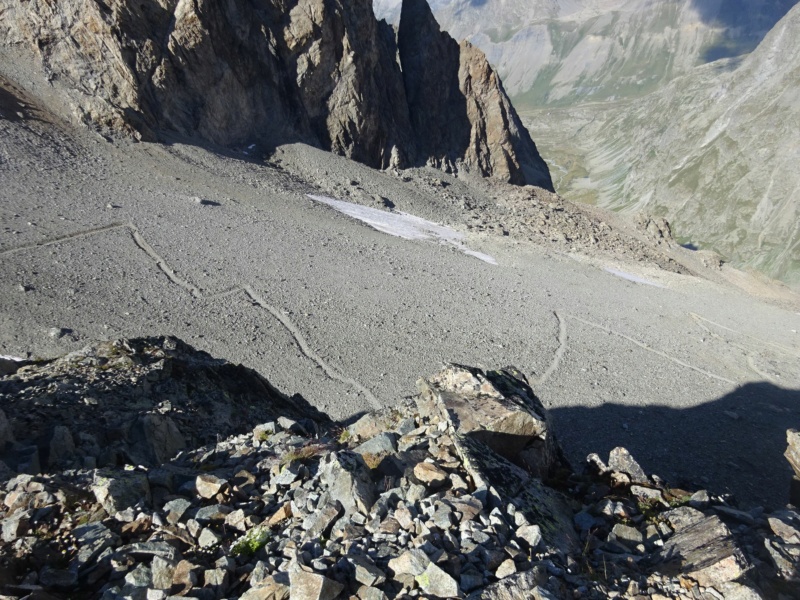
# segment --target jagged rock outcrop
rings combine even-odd
[[[424,0],[409,1],[412,26],[401,24],[399,61],[395,29],[375,19],[370,0],[170,0],[46,1],[1,0],[0,5],[0,36],[6,45],[37,53],[46,74],[73,118],[105,129],[154,140],[166,131],[227,146],[270,145],[294,140],[314,144],[374,167],[409,166],[427,163],[460,168],[520,184],[533,184],[552,189],[549,172],[507,98],[499,80],[481,53],[468,45],[459,45],[439,30]],[[402,62],[413,53],[413,45],[430,40],[411,33],[417,25],[449,49],[446,61],[424,48],[409,67]],[[419,95],[419,89],[448,82],[445,97]],[[407,89],[415,100],[407,102]]]
[[[398,45],[411,121],[422,154],[429,157],[434,164],[448,168],[461,161],[477,166],[481,173],[493,174],[513,183],[530,183],[553,190],[548,169],[506,95],[498,76],[482,52],[467,42],[458,43],[447,33],[442,31],[432,14],[427,0],[403,0],[399,26]]]
[[[487,396],[504,417],[490,421],[494,437],[527,421],[548,422],[522,375],[512,368],[491,372],[451,366],[427,380],[430,390],[420,399],[366,415],[347,428],[320,419],[318,426],[281,415],[244,433],[188,450],[160,464],[0,476],[0,575],[0,594],[9,598],[69,598],[77,592],[91,598],[210,597],[334,599],[445,598],[491,599],[554,598],[799,598],[797,549],[800,542],[800,514],[790,508],[764,515],[764,509],[738,510],[723,497],[671,488],[655,476],[648,476],[625,449],[614,449],[606,464],[594,454],[585,472],[568,472],[546,481],[523,471],[473,435],[454,407],[460,403],[480,411]],[[87,362],[74,354],[59,360],[61,388],[80,387],[87,378]],[[214,384],[198,386],[196,400],[237,386],[243,373],[220,361]],[[121,360],[110,367],[121,377],[142,375],[137,361]],[[176,363],[164,376],[183,386],[183,375]],[[196,353],[197,362],[208,367],[214,360]],[[451,400],[449,410],[441,410],[443,396]]]
[[[307,418],[323,423],[328,418],[299,397],[287,397],[250,369],[213,358],[175,338],[154,337],[98,343],[52,361],[28,364],[0,381],[0,460],[20,472],[56,471],[60,468],[93,468],[129,463],[152,466],[164,463],[181,451],[251,428],[254,419],[286,417],[301,421]]]

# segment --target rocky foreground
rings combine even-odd
[[[800,598],[800,515],[791,507],[766,515],[762,509],[739,510],[727,496],[673,489],[655,475],[648,476],[624,448],[616,448],[605,462],[593,454],[582,470],[572,470],[563,458],[543,408],[521,373],[512,368],[492,372],[454,365],[419,383],[419,395],[395,408],[364,415],[349,426],[333,423],[298,397],[287,398],[252,371],[210,357],[173,338],[149,338],[98,344],[54,361],[19,363],[2,360],[0,436],[3,464],[0,594],[9,598],[91,597],[161,599],[169,597],[278,599],[391,598]],[[800,478],[800,434],[790,430],[787,457]],[[795,504],[800,479],[794,479]]]

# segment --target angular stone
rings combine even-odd
[[[169,590],[173,584],[173,579],[177,563],[174,561],[163,558],[159,556],[154,556],[151,563],[152,579],[152,584],[154,588],[162,590]]]
[[[610,452],[609,457],[608,466],[610,470],[623,473],[629,476],[632,482],[645,484],[649,483],[649,479],[641,466],[637,463],[628,450],[623,447],[616,447]]]
[[[310,515],[303,521],[302,526],[305,531],[304,539],[309,540],[315,540],[323,536],[327,537],[333,524],[336,520],[343,512],[343,506],[337,499],[318,509]]]
[[[290,597],[289,581],[287,576],[285,583],[277,581],[277,576],[286,574],[280,573],[275,576],[267,577],[259,586],[250,588],[240,596],[240,600],[288,600]]]
[[[612,533],[615,540],[629,547],[634,547],[639,544],[643,543],[644,539],[642,533],[635,528],[617,522],[612,529],[611,535]]]
[[[148,479],[145,473],[138,471],[120,471],[102,470],[95,472],[92,490],[97,500],[101,504],[108,514],[113,515],[135,505],[143,499],[149,503],[150,499],[150,491]]]
[[[766,519],[773,533],[782,539],[785,543],[800,544],[800,514],[794,511],[788,510],[783,510],[774,513]]]
[[[45,566],[39,573],[39,584],[46,588],[62,591],[67,591],[76,587],[78,583],[78,575],[77,571],[69,569],[59,569],[49,566]]]
[[[749,567],[748,561],[737,545],[727,526],[716,516],[711,516],[680,529],[666,541],[663,548],[654,556],[658,563],[656,570],[663,575],[674,576],[680,574],[696,581],[700,586],[713,587],[739,578]]]
[[[376,492],[367,467],[360,455],[350,452],[338,451],[321,460],[319,468],[322,482],[327,489],[332,499],[340,502],[348,514],[357,511],[365,515],[369,513],[376,499]]]
[[[397,452],[397,446],[396,441],[398,436],[394,433],[382,432],[354,448],[353,451],[361,455],[368,464],[388,455],[393,454]]]
[[[468,600],[561,600],[556,596],[541,586],[547,581],[546,570],[543,574],[538,568],[514,574],[507,577],[498,582],[476,591],[468,596]]]
[[[439,487],[445,483],[448,479],[448,473],[436,464],[429,462],[421,462],[414,466],[414,474],[420,482],[424,483],[434,488]]]
[[[519,467],[494,452],[487,446],[475,438],[454,435],[453,442],[456,452],[462,462],[463,467],[470,476],[476,488],[495,488],[500,495],[506,498],[513,498],[529,478],[528,474]]]
[[[779,540],[767,538],[764,541],[764,546],[775,568],[782,578],[789,582],[800,584],[800,546],[796,545],[786,544]]]
[[[246,519],[246,515],[243,509],[238,509],[228,514],[225,518],[225,525],[232,528],[243,532],[247,530]]]
[[[227,483],[226,481],[211,474],[200,474],[195,481],[195,486],[199,497],[206,499],[210,499],[215,497]]]
[[[87,567],[92,565],[97,557],[102,551],[115,545],[118,540],[117,536],[104,525],[100,523],[92,523],[85,525],[76,527],[72,532],[78,546],[78,551],[72,560],[71,564],[71,568],[80,571]]]
[[[388,568],[396,575],[411,575],[416,577],[424,572],[430,561],[425,552],[419,549],[412,549],[404,552],[396,557],[391,559],[388,563]]]
[[[220,504],[214,504],[216,505],[205,506],[198,509],[194,517],[200,524],[217,523],[223,523],[227,517],[231,513],[231,509],[228,505]]]
[[[365,556],[361,555],[347,556],[348,562],[354,570],[354,578],[360,583],[369,587],[382,585],[386,580],[386,574],[380,569],[369,559]]]
[[[458,597],[459,591],[457,582],[447,573],[435,564],[430,561],[423,572],[414,578],[424,593],[435,597],[444,598],[449,598]]]
[[[227,570],[216,568],[215,569],[206,569],[203,574],[203,587],[212,590],[216,598],[220,598],[224,597],[228,584],[229,575]]]
[[[151,570],[146,564],[139,564],[125,575],[124,579],[127,585],[137,588],[146,588],[150,586],[152,581],[152,575]]]
[[[793,429],[789,429],[786,434],[787,436],[787,448],[785,455],[790,465],[794,471],[795,477],[800,478],[800,431]]]
[[[176,586],[170,590],[173,595],[180,596],[185,595],[197,585],[198,581],[197,572],[200,567],[186,560],[181,560],[176,566],[173,575],[173,586]]]
[[[215,546],[219,544],[222,538],[218,533],[209,528],[203,528],[200,533],[198,537],[198,543],[201,548],[210,548]]]
[[[48,464],[51,466],[68,463],[74,459],[75,455],[75,445],[70,431],[67,427],[59,425],[54,427],[49,446]]]
[[[15,541],[28,530],[31,515],[31,511],[18,511],[15,514],[4,518],[1,523],[2,531],[2,538],[4,542],[10,543]]]
[[[637,485],[631,485],[630,491],[632,495],[645,500],[655,501],[664,506],[670,506],[664,499],[660,490],[653,488]]]
[[[511,575],[515,574],[517,571],[515,563],[513,559],[509,558],[504,561],[497,569],[495,575],[498,579],[502,579]]]
[[[674,530],[678,531],[686,527],[704,520],[705,516],[701,511],[687,506],[682,506],[662,513],[663,518],[667,520]]]
[[[290,600],[334,600],[341,592],[345,588],[342,584],[310,570],[300,565],[296,562],[293,562],[289,570],[289,577],[290,583],[289,588],[290,594],[289,596]]]
[[[542,540],[542,535],[540,525],[533,524],[535,525],[525,525],[517,529],[516,534],[517,536],[525,541],[530,549],[535,551],[541,542]]]
[[[179,522],[182,517],[191,506],[191,502],[182,498],[178,498],[165,503],[162,510],[167,513],[166,519],[168,523],[173,525]]]
[[[286,502],[274,513],[268,519],[267,524],[270,528],[292,517],[291,502]]]
[[[484,372],[479,369],[450,364],[444,370],[432,377],[417,381],[420,392],[418,403],[421,413],[437,414],[451,425],[457,435],[475,438],[500,455],[513,462],[521,461],[524,456],[524,465],[535,475],[546,475],[556,460],[556,448],[545,410],[521,373],[512,367],[499,371]]]
[[[288,486],[297,480],[304,466],[298,462],[292,462],[282,467],[278,475],[274,477],[270,480],[270,483],[275,485]]]
[[[130,430],[129,435],[131,442],[130,447],[138,463],[143,464],[159,465],[169,460],[186,447],[185,438],[175,423],[169,416],[156,413],[148,413],[138,417]]]

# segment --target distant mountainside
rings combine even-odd
[[[752,50],[763,37],[797,0],[586,0],[431,0],[430,4],[439,23],[458,40],[467,39],[484,51],[490,61],[498,70],[517,108],[524,109],[544,105],[573,105],[580,102],[625,98],[642,95],[701,64],[724,57],[737,56]],[[373,0],[377,16],[397,23],[401,0]]]
[[[588,0],[584,2],[552,0],[433,0],[435,17],[457,38],[466,37],[485,51],[506,82],[513,100],[548,161],[558,192],[569,198],[629,212],[644,212],[670,219],[676,238],[687,244],[715,250],[738,267],[752,267],[793,285],[800,285],[800,176],[797,141],[800,130],[800,27],[797,0],[758,0],[748,3],[737,0]],[[375,0],[376,14],[396,19],[397,0]]]
[[[370,0],[115,0],[92,2],[79,0],[0,0],[0,49],[35,56],[58,99],[49,103],[56,113],[116,132],[122,131],[146,139],[157,139],[165,131],[227,146],[265,145],[302,140],[375,167],[431,165],[448,170],[465,170],[519,184],[533,184],[552,190],[549,172],[484,55],[468,43],[459,44],[440,29],[424,0],[405,0],[399,31],[375,19]],[[8,58],[2,68],[6,76],[24,87],[27,77],[14,71],[15,61]]]
[[[604,118],[587,122],[580,133],[590,143],[584,146],[591,178],[602,204],[618,209],[641,210],[669,218],[682,241],[711,247],[738,265],[748,265],[792,284],[800,284],[800,77],[800,6],[796,6],[736,69],[730,62],[706,65],[672,82],[663,89],[637,101],[602,109]]]

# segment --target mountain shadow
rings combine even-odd
[[[625,446],[649,474],[657,474],[673,486],[688,490],[705,489],[717,493],[733,492],[741,507],[761,506],[776,509],[787,504],[791,470],[783,454],[786,449],[786,429],[800,427],[800,390],[784,389],[766,382],[747,384],[716,400],[696,407],[681,409],[658,406],[643,407],[607,404],[594,408],[579,407],[552,409],[551,413],[560,443],[576,468],[590,452],[596,452],[606,461],[610,450],[617,446]]]
[[[781,18],[782,19],[799,0],[692,0],[692,6],[698,13],[703,22],[710,26],[722,28],[724,33],[715,44],[705,49],[702,58],[704,62],[712,62],[719,59],[738,56],[752,51]]]

